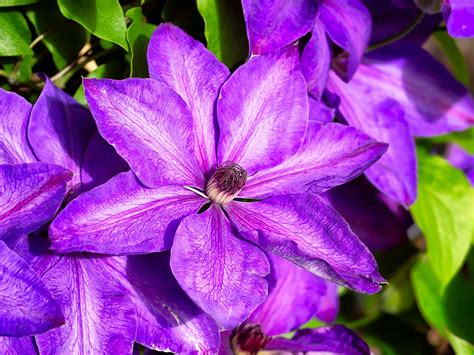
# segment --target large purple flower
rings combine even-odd
[[[243,0],[251,53],[255,54],[279,51],[311,31],[311,37],[303,49],[301,59],[302,70],[308,83],[308,88],[311,118],[323,122],[331,121],[331,114],[321,98],[335,108],[348,123],[378,140],[390,144],[386,155],[366,171],[366,176],[377,188],[399,204],[409,206],[415,201],[417,194],[417,170],[414,137],[427,137],[465,129],[474,125],[474,103],[466,88],[454,79],[445,68],[422,49],[414,45],[402,44],[381,49],[363,57],[370,39],[371,19],[367,9],[361,1],[299,0],[290,7],[284,7],[282,1],[268,2],[261,0]],[[328,37],[343,51],[331,50]],[[293,24],[297,30],[283,26],[274,26],[274,24]],[[264,12],[272,15],[278,12],[278,16],[260,16]]]
[[[46,227],[26,238],[25,234],[33,230],[29,226],[38,216],[24,213],[11,222],[11,226],[24,234],[16,237],[11,245],[39,275],[64,313],[65,325],[34,337],[36,344],[41,353],[76,353],[117,352],[121,354],[132,353],[134,340],[156,350],[170,350],[176,352],[211,351],[217,349],[219,343],[218,328],[214,321],[199,309],[179,287],[169,269],[168,260],[165,256],[142,259],[138,257],[131,259],[82,253],[56,254],[49,251]],[[52,162],[68,169],[75,174],[67,187],[67,194],[64,199],[64,183],[56,205],[43,205],[35,214],[40,214],[54,207],[54,213],[60,204],[66,205],[83,192],[106,181],[112,176],[128,167],[125,163],[99,135],[89,112],[46,79],[45,87],[32,109],[28,103],[21,111],[18,105],[4,111],[2,116],[3,124],[12,123],[10,131],[15,131],[16,135],[2,135],[0,146],[13,147],[20,158],[28,156],[46,163],[31,163],[37,166],[50,166]],[[46,292],[37,285],[36,289],[27,289],[31,297],[37,297],[38,313],[32,313],[34,317],[42,316],[43,331],[47,330],[44,325],[49,321],[58,319],[59,307],[49,309],[49,314],[43,315]],[[0,339],[0,353],[14,349],[23,354],[36,354],[31,338],[10,339],[5,337]],[[29,205],[24,203],[16,204],[15,200],[6,200],[4,206],[11,211]],[[11,175],[10,179],[19,185],[23,180],[18,177],[37,178],[30,170],[23,175]],[[26,186],[21,192],[27,196],[34,188]],[[26,164],[10,165],[11,169],[23,169]],[[20,97],[5,92],[13,100],[23,102]],[[12,317],[25,308],[17,307]],[[21,145],[21,136],[27,144]],[[153,272],[147,271],[148,265]],[[18,335],[31,334],[26,332]]]
[[[222,343],[220,349],[220,355],[244,352],[256,353],[261,350],[266,351],[285,351],[296,353],[312,351],[351,354],[369,354],[368,345],[352,331],[340,325],[312,329],[296,330],[299,328],[314,316],[328,323],[332,323],[336,318],[338,310],[338,302],[337,285],[324,280],[293,264],[281,258],[269,255],[272,266],[272,271],[267,277],[269,284],[269,297],[252,314],[246,322],[232,331],[221,332]],[[297,330],[294,336],[290,339],[283,338],[278,336]]]
[[[279,255],[317,274],[358,291],[371,293],[379,291],[383,278],[379,275],[374,258],[350,229],[345,221],[316,194],[354,178],[381,156],[387,147],[355,129],[336,124],[321,125],[308,122],[308,106],[305,81],[298,68],[298,52],[292,47],[267,56],[260,56],[250,60],[229,77],[228,69],[200,44],[172,24],[159,25],[151,40],[148,51],[148,63],[152,79],[101,80],[91,79],[84,81],[86,97],[101,134],[130,165],[132,172],[120,174],[105,184],[78,197],[60,214],[50,228],[53,249],[59,251],[86,251],[117,254],[139,254],[171,249],[171,268],[179,283],[195,302],[224,328],[232,328],[243,321],[266,298],[269,264],[263,250]]]

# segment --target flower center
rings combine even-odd
[[[216,170],[208,182],[206,188],[206,194],[211,201],[220,204],[224,204],[232,201],[241,190],[245,184],[247,179],[247,172],[242,167],[235,163],[231,162],[226,162]]]
[[[261,350],[265,348],[270,339],[267,335],[265,335],[259,325],[249,324],[245,324],[238,327],[234,332],[231,341],[231,345],[233,349],[237,354],[242,353],[249,354],[247,353],[256,354]]]

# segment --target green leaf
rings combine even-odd
[[[0,7],[15,6],[20,6],[32,4],[37,2],[40,0],[0,0]]]
[[[31,41],[31,35],[26,21],[21,12],[13,10],[0,10],[0,56],[9,56],[32,55],[33,52],[29,45]]]
[[[469,73],[464,57],[456,43],[454,39],[445,32],[439,31],[434,33],[434,37],[437,41],[449,61],[449,66],[453,74],[456,78],[458,80],[466,86],[468,86],[469,82]]]
[[[147,56],[147,47],[152,34],[156,27],[155,25],[146,23],[146,19],[142,14],[142,9],[139,7],[135,7],[130,9],[126,12],[126,16],[133,20],[127,31],[127,40],[130,46],[131,58],[131,70],[130,77],[148,77]]]
[[[474,209],[472,208],[474,199],[474,191],[463,173],[453,167],[444,159],[438,156],[430,156],[421,152],[418,156],[419,166],[418,198],[411,209],[412,214],[416,223],[424,234],[427,242],[427,252],[435,273],[441,281],[442,287],[446,286],[462,265],[470,246],[474,227]]]
[[[471,154],[474,154],[474,128],[471,128],[464,131],[456,132],[441,136],[430,138],[435,143],[455,143],[459,145],[465,149],[465,150]]]
[[[473,344],[474,344],[474,275],[470,275],[469,273],[459,272],[446,288],[443,298],[444,313],[446,324],[451,333]]]
[[[415,301],[411,286],[409,279],[409,274],[414,261],[412,257],[411,259],[399,266],[395,273],[388,278],[389,286],[383,290],[381,297],[382,299],[382,309],[389,314],[396,314],[404,312],[411,308]]]
[[[125,19],[120,5],[118,0],[58,0],[60,10],[65,17],[75,21],[80,24],[97,37],[116,43],[128,51],[128,46],[125,39],[126,29]]]
[[[87,78],[108,78],[117,79],[122,78],[125,68],[125,64],[121,61],[113,61],[101,65],[95,70],[87,75]],[[73,97],[80,103],[85,106],[87,106],[87,102],[85,98],[84,93],[83,85],[80,86],[75,93]]]
[[[208,49],[215,54],[217,58],[231,68],[246,58],[248,51],[248,44],[245,27],[241,2],[236,0],[197,0],[197,6],[199,11],[205,22],[205,34]]]
[[[26,13],[27,17],[32,23],[38,35],[44,36],[42,40],[52,56],[57,69],[61,69],[77,57],[79,52],[88,40],[90,35],[84,28],[75,22],[66,20],[60,11],[56,0],[42,0],[41,2],[29,7]]]
[[[411,276],[415,297],[421,313],[428,322],[442,334],[446,336],[446,332],[445,325],[442,302],[441,285],[432,268],[428,259],[425,257],[418,260],[412,269]]]

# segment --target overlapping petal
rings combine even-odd
[[[214,320],[197,307],[180,287],[172,274],[169,264],[169,253],[158,253],[139,256],[130,256],[126,259],[126,263],[122,263],[122,258],[108,258],[108,262],[113,262],[115,268],[122,273],[121,277],[126,281],[131,292],[137,309],[138,317],[136,341],[151,349],[161,351],[170,351],[176,353],[214,353],[219,345],[219,334],[218,327]]]
[[[330,123],[323,126],[315,122],[311,122],[308,131],[304,144],[296,154],[279,165],[269,169],[262,170],[249,177],[248,181],[241,193],[242,196],[254,198],[282,194],[302,193],[308,191],[319,193],[348,181],[363,173],[364,170],[380,158],[387,148],[386,144],[378,142],[357,129],[334,123]]]
[[[186,184],[201,185],[203,178],[193,154],[194,147],[193,128],[193,119],[184,101],[171,89],[166,85],[150,79],[127,79],[123,80],[95,79],[84,79],[85,94],[101,134],[117,151],[127,162],[143,183],[151,187],[156,187],[166,185],[181,185]]]
[[[42,274],[42,278],[54,297],[60,304],[67,322],[61,327],[36,336],[36,340],[39,350],[43,354],[53,354],[78,353],[82,354],[103,353],[111,353],[124,354],[131,353],[136,332],[136,311],[128,290],[113,276],[113,272],[107,262],[107,257],[91,257],[83,254],[54,258]]]
[[[470,37],[474,36],[474,3],[469,0],[446,0],[442,2],[442,9],[446,22],[447,29],[449,34],[454,37]]]
[[[218,162],[222,163],[229,160],[239,164],[251,174],[261,169],[273,166],[281,162],[297,151],[301,144],[307,127],[308,117],[308,104],[306,84],[302,75],[298,68],[298,58],[296,48],[292,47],[278,52],[253,58],[238,69],[223,86],[217,104],[217,110],[220,132],[218,152]]]
[[[26,355],[37,355],[36,349],[35,349],[33,337],[23,337],[19,338],[15,337],[0,337],[0,353],[7,355],[19,355],[17,354]]]
[[[27,140],[27,129],[30,112],[32,106],[23,98],[17,94],[0,89],[0,164],[30,163],[36,161]]]
[[[58,209],[66,193],[66,184],[72,175],[69,171],[56,165],[41,163],[31,163],[29,164],[0,165],[0,239],[8,243],[13,242],[16,237],[32,232],[51,219]]]
[[[328,35],[337,45],[345,50],[348,53],[337,59],[337,72],[345,81],[349,81],[353,76],[367,47],[371,33],[371,20],[370,13],[360,0],[322,0],[319,7],[319,18],[323,25]]]
[[[44,332],[52,328],[60,326],[64,323],[64,317],[58,304],[53,298],[50,292],[40,278],[17,254],[12,251],[0,240],[0,278],[1,282],[0,293],[0,335],[20,337]]]
[[[177,230],[171,253],[171,267],[176,278],[181,286],[200,308],[212,316],[220,326],[226,329],[231,329],[242,323],[259,304],[263,302],[267,295],[267,283],[263,278],[270,270],[265,254],[257,247],[244,240],[240,239],[233,234],[230,224],[218,207],[212,206],[209,210],[201,214],[191,215],[183,220]]]
[[[330,67],[331,57],[331,52],[324,27],[320,21],[316,21],[311,32],[311,37],[305,47],[301,56],[301,69],[307,82],[308,90],[314,98],[320,100],[325,88]]]
[[[353,331],[341,325],[337,325],[330,327],[326,327],[311,329],[298,330],[291,339],[277,338],[270,341],[264,349],[268,351],[275,351],[296,353],[305,352],[328,354],[328,353],[354,355],[370,355],[370,350],[367,344]]]
[[[315,19],[317,11],[317,5],[316,1],[310,0],[298,0],[289,2],[285,0],[242,0],[244,15],[250,47],[250,52],[255,55],[267,53],[278,50],[296,41],[310,31]]]
[[[287,333],[296,329],[311,319],[315,314],[320,314],[325,321],[330,322],[334,321],[338,311],[338,304],[337,285],[329,282],[290,262],[280,257],[269,254],[268,256],[271,263],[271,273],[266,277],[269,284],[269,293],[267,299],[251,315],[247,323],[260,325],[264,333],[269,336]]]
[[[195,40],[179,28],[168,23],[160,25],[151,37],[147,55],[150,77],[169,85],[186,102],[193,116],[194,128],[194,149],[196,157],[203,171],[208,171],[216,162],[214,119],[214,107],[218,94],[218,90],[230,73],[226,66],[218,61],[216,57],[203,46],[200,42]]]
[[[358,102],[353,98],[363,96],[355,86],[346,84],[331,72],[329,87],[337,93],[341,99],[339,110],[351,125],[359,129],[380,141],[388,143],[389,147],[386,153],[364,173],[377,188],[402,205],[409,206],[415,201],[417,194],[417,171],[415,145],[410,126],[406,121],[404,109],[398,101],[383,96],[369,103],[368,101]]]
[[[378,272],[376,263],[374,258],[367,248],[352,231],[348,225],[338,213],[323,202],[322,198],[314,194],[308,193],[301,195],[276,196],[258,202],[248,203],[234,203],[228,207],[231,218],[236,225],[241,235],[267,251],[282,257],[306,269],[319,276],[360,292],[373,293],[380,291],[380,284],[385,281]]]
[[[150,189],[143,186],[131,171],[116,176],[104,184],[88,192],[82,194],[74,200],[59,214],[50,227],[50,235],[53,250],[64,252],[77,251],[88,251],[107,254],[130,254],[145,253],[166,250],[171,247],[174,233],[181,219],[189,214],[197,212],[204,200],[196,195],[186,190],[182,187],[170,186],[154,189]]]
[[[405,44],[395,45],[377,51],[372,55],[366,57],[351,81],[344,89],[350,90],[350,105],[362,112],[364,106],[373,106],[390,98],[396,100],[402,107],[405,114],[405,118],[415,136],[427,137],[466,129],[474,124],[474,101],[464,86],[453,78],[443,65],[435,60],[426,52],[417,46]],[[342,113],[349,122],[356,120],[363,121],[365,117],[356,118],[348,113]],[[333,85],[329,81],[328,88],[333,91]]]
[[[70,181],[70,185],[74,186],[80,182],[80,173],[84,158],[85,152],[91,138],[96,131],[95,124],[89,111],[62,90],[58,88],[47,78],[45,78],[45,85],[38,99],[32,109],[28,129],[28,138],[36,157],[41,161],[60,165],[70,170],[75,174],[74,178]]]

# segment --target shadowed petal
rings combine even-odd
[[[287,333],[296,329],[308,321],[318,312],[326,322],[332,322],[336,318],[338,310],[338,304],[337,285],[329,282],[290,262],[275,255],[269,254],[268,257],[271,263],[271,273],[266,277],[269,284],[269,293],[267,299],[251,315],[247,323],[260,325],[264,333],[269,336]]]
[[[254,54],[262,54],[278,50],[296,41],[310,31],[315,19],[317,8],[316,2],[311,0],[296,0],[292,1],[280,0],[242,0],[243,7],[251,53]]]
[[[350,104],[362,111],[364,106],[370,106],[391,99],[398,101],[405,113],[405,118],[415,136],[429,137],[455,131],[463,130],[474,125],[474,101],[464,86],[454,79],[442,64],[438,62],[422,49],[417,46],[401,44],[397,46],[391,46],[377,51],[372,55],[366,57],[353,78],[344,88],[350,98]],[[341,112],[350,123],[357,119],[349,112]],[[329,80],[328,89],[332,91],[337,91],[332,82],[336,80]],[[360,121],[367,118],[358,117]]]
[[[81,192],[87,191],[106,182],[111,178],[119,173],[129,170],[128,164],[116,153],[115,149],[102,138],[99,133],[96,133],[90,141],[85,154],[84,161],[81,171]]]
[[[214,121],[214,107],[218,94],[218,90],[230,73],[226,66],[218,61],[216,57],[203,46],[200,42],[195,40],[179,28],[169,23],[159,25],[151,38],[147,55],[150,77],[169,85],[186,102],[193,116],[194,128],[194,134],[195,154],[202,170],[207,172],[216,162],[216,155]]]
[[[381,97],[379,101],[375,100],[369,104],[369,102],[353,102],[356,88],[342,82],[335,74],[331,73],[330,78],[330,86],[341,98],[339,109],[350,125],[354,126],[378,140],[390,144],[387,152],[371,167],[365,173],[369,180],[381,191],[395,201],[405,206],[409,206],[415,201],[417,194],[417,172],[415,143],[402,106],[395,100]]]
[[[40,278],[17,254],[12,251],[0,240],[0,278],[1,282],[0,293],[0,335],[20,337],[44,332],[52,328],[57,327],[64,323],[64,318],[60,308]]]
[[[143,183],[151,187],[156,187],[164,185],[181,185],[185,184],[198,185],[202,184],[202,175],[193,156],[193,120],[188,108],[181,98],[171,89],[167,85],[148,79],[130,79],[120,80],[98,79],[84,79],[85,94],[101,134],[129,164],[132,169]]]
[[[307,191],[320,193],[330,188],[344,183],[362,174],[364,170],[378,160],[387,148],[386,144],[380,143],[354,128],[335,123],[330,123],[323,126],[315,122],[311,122],[308,131],[304,144],[296,154],[279,165],[272,168],[260,171],[250,177],[240,195],[253,198],[283,194],[301,193]]]
[[[218,152],[218,161],[222,163],[229,160],[239,164],[251,174],[258,170],[276,165],[296,152],[301,144],[307,127],[308,117],[308,102],[306,84],[301,72],[297,68],[298,59],[296,48],[292,48],[276,53],[253,58],[238,69],[223,86],[217,104],[217,109],[220,132]]]
[[[310,39],[305,47],[301,56],[301,68],[307,82],[308,90],[315,99],[321,99],[327,81],[331,58],[331,53],[324,28],[320,21],[316,21],[313,28]]]
[[[309,117],[310,121],[318,122],[324,124],[332,122],[335,116],[335,111],[333,108],[329,108],[324,102],[320,100],[316,100],[310,96],[308,96],[309,102],[309,112],[310,110]]]
[[[294,353],[306,352],[328,354],[366,355],[370,355],[370,350],[367,344],[353,331],[342,325],[337,325],[330,327],[324,327],[312,329],[303,329],[296,332],[292,339],[277,338],[270,341],[265,348],[266,351],[288,351]]]
[[[28,128],[28,139],[36,156],[40,161],[50,163],[57,164],[70,170],[75,174],[74,178],[70,181],[69,185],[74,186],[80,182],[80,171],[83,163],[85,152],[91,138],[96,131],[95,124],[89,111],[62,90],[58,88],[47,78],[45,78],[45,85],[40,95],[31,112],[30,121]]]
[[[454,144],[450,144],[447,149],[446,154],[448,161],[454,166],[463,171],[468,179],[469,179],[470,183],[474,186],[474,155],[470,154],[458,145]]]
[[[260,249],[244,240],[239,239],[231,232],[231,228],[223,213],[218,207],[212,206],[207,212],[185,218],[177,230],[171,253],[171,266],[173,273],[181,286],[200,308],[213,317],[219,325],[226,329],[231,329],[243,322],[258,305],[262,303],[267,295],[267,282],[262,278],[270,272],[268,262],[265,255]]]
[[[470,37],[474,36],[474,3],[470,0],[447,0],[442,2],[442,9],[445,19],[448,32],[452,37]]]
[[[151,349],[161,351],[169,351],[177,353],[196,353],[215,352],[219,344],[219,337],[218,326],[211,317],[198,308],[179,286],[170,269],[168,253],[156,253],[147,255],[133,256],[126,258],[107,258],[121,275],[121,279],[126,281],[133,298],[138,313],[137,334],[136,341]]]
[[[136,311],[129,292],[115,277],[107,262],[107,257],[90,257],[83,254],[64,256],[55,260],[43,273],[42,278],[50,291],[60,304],[67,322],[61,327],[55,329],[35,337],[41,354],[86,354],[107,353],[126,354],[131,353],[136,332]]]
[[[3,240],[7,243],[14,242],[15,237],[32,232],[48,221],[53,217],[60,205],[66,193],[66,184],[72,175],[69,171],[56,165],[41,163],[30,163],[32,164],[0,165],[0,240]]]
[[[58,216],[52,224],[49,231],[53,250],[62,252],[79,251],[88,251],[107,254],[135,254],[166,250],[170,248],[175,231],[181,219],[189,214],[197,212],[204,200],[181,187],[169,186],[156,189],[148,189],[141,184],[132,172],[119,174],[104,184],[88,192],[82,194],[68,205]]]
[[[231,218],[242,235],[265,250],[287,259],[319,276],[359,292],[370,293],[378,292],[381,288],[380,284],[385,282],[378,272],[376,263],[374,258],[367,248],[357,237],[338,213],[325,204],[319,196],[308,193],[303,195],[276,196],[258,202],[248,203],[235,202],[228,207]]]
[[[6,91],[0,88],[0,164],[7,164],[35,162],[36,160],[31,150],[27,140],[27,129],[29,117],[32,105],[22,97],[14,93]]]
[[[360,0],[322,0],[319,9],[319,18],[322,23],[329,37],[340,47],[347,51],[348,58],[344,55],[336,60],[338,62],[336,66],[338,73],[345,81],[349,81],[355,73],[369,42],[371,33],[371,20],[370,13]]]
[[[401,206],[392,202],[389,198],[375,189],[364,177],[355,180],[327,191],[324,195],[325,200],[329,202],[332,207],[340,213],[363,243],[367,245],[372,252],[390,249],[407,241],[407,230],[412,223],[408,212]]]
[[[23,337],[19,338],[13,337],[0,337],[0,353],[6,355],[37,355],[36,348],[35,350],[33,337]]]

